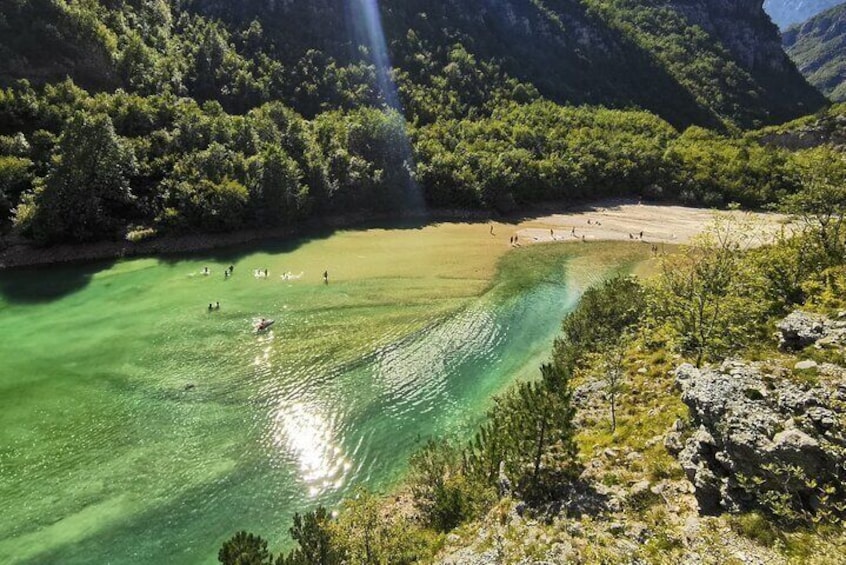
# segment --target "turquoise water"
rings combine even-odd
[[[456,251],[453,239],[445,240],[434,230],[417,233],[346,233],[284,249],[244,250],[180,260],[137,259],[107,264],[0,273],[0,508],[0,563],[214,563],[220,543],[240,528],[262,533],[275,551],[286,544],[291,515],[319,504],[332,505],[359,484],[382,491],[401,478],[409,454],[431,435],[462,435],[478,422],[493,395],[517,378],[531,378],[546,355],[562,319],[586,284],[633,260],[630,254],[592,264],[589,276],[573,275],[573,245],[511,251],[525,255],[527,269],[542,269],[526,282],[513,259],[492,279],[484,267],[502,253],[482,251],[491,243],[459,244],[473,256],[456,269],[443,259]],[[393,236],[400,243],[412,237],[425,243],[399,256],[389,242]],[[263,315],[277,320],[269,332],[255,333],[252,324]],[[325,264],[333,265],[328,286],[321,281]],[[268,278],[254,276],[254,269],[268,267]],[[220,310],[208,312],[208,303],[220,300]],[[229,263],[235,266],[232,278],[222,276]]]

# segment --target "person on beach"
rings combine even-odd
[[[643,231],[642,231],[641,230],[639,236],[642,241],[644,233]]]
[[[328,270],[325,270],[323,274],[323,276],[324,284],[328,285]]]
[[[490,226],[490,235],[493,236],[495,235],[494,231],[494,227],[492,223]]]
[[[575,233],[575,227],[573,227],[571,231],[571,235],[573,236],[577,235]]]

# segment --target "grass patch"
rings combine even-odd
[[[759,513],[755,512],[742,514],[729,517],[729,526],[735,532],[766,547],[771,547],[778,543],[783,543],[785,538],[779,530],[770,520]]]

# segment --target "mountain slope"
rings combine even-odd
[[[846,4],[841,4],[818,15],[801,25],[791,27],[783,33],[783,42],[788,53],[803,74],[807,77],[808,81],[835,101],[846,101]]]
[[[678,126],[734,124],[744,127],[784,121],[817,109],[825,101],[803,81],[781,50],[776,29],[769,23],[757,0],[653,0],[647,3],[628,0],[455,0],[448,3],[384,0],[380,4],[387,42],[400,85],[400,95],[411,118],[426,121],[443,116],[445,91],[461,102],[451,109],[457,118],[493,99],[511,93],[518,82],[558,103],[587,103],[621,107],[637,106],[656,112]],[[40,84],[70,77],[87,89],[112,90],[118,87],[144,94],[167,92],[221,102],[226,110],[240,113],[263,102],[281,99],[308,117],[329,109],[381,103],[377,72],[373,68],[362,15],[368,0],[320,0],[297,2],[197,0],[167,1],[116,0],[67,3],[62,0],[34,0],[11,5],[0,21],[0,85],[23,77]],[[478,79],[467,85],[449,77],[457,67]]]
[[[763,6],[765,11],[769,14],[773,21],[782,29],[805,21],[819,13],[824,11],[843,2],[843,0],[765,0]]]

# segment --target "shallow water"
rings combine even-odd
[[[235,250],[180,260],[137,259],[108,264],[0,274],[0,509],[0,563],[214,563],[219,544],[239,528],[263,534],[275,551],[286,544],[291,514],[321,504],[332,505],[359,484],[382,491],[401,478],[409,454],[429,436],[466,434],[480,419],[494,394],[519,378],[532,378],[548,353],[561,320],[587,285],[613,272],[632,269],[645,255],[638,245],[546,245],[512,250],[484,227],[450,224],[419,229],[364,230],[273,248]],[[268,332],[256,334],[251,325],[263,315],[277,320]],[[254,276],[254,269],[269,269],[268,278]],[[220,310],[208,312],[208,302],[220,301]],[[232,278],[222,274],[229,264],[235,265]],[[329,285],[321,280],[328,268]]]

